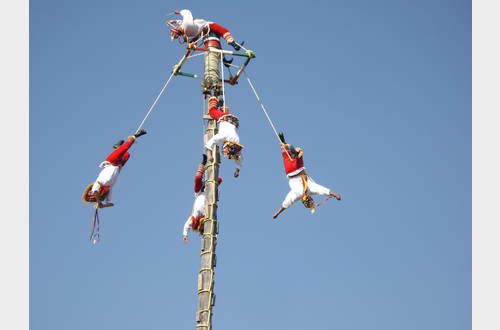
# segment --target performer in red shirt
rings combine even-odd
[[[191,215],[187,220],[184,225],[183,230],[183,241],[188,243],[188,231],[190,230],[199,232],[202,231],[205,214],[205,201],[206,197],[205,188],[205,183],[203,178],[205,170],[205,166],[207,161],[207,156],[203,154],[202,163],[198,167],[194,180],[194,193],[195,199],[192,210]],[[219,178],[217,182],[220,185],[223,179]]]
[[[229,108],[224,106],[223,106],[218,109],[218,101],[217,97],[209,97],[209,116],[218,122],[218,133],[208,140],[205,147],[207,148],[208,158],[211,163],[213,159],[212,154],[213,144],[223,143],[222,152],[225,157],[234,160],[236,165],[234,176],[238,178],[242,163],[242,157],[241,153],[243,146],[239,144],[239,136],[237,132],[239,125],[239,121],[237,117],[229,113]]]
[[[121,140],[113,146],[116,149],[98,166],[103,168],[89,192],[90,196],[95,198],[97,202],[96,208],[109,207],[115,205],[109,201],[111,201],[111,190],[117,179],[122,168],[130,158],[130,154],[128,150],[136,140],[139,137],[147,133],[146,131],[142,130],[133,135],[128,137],[126,141]],[[108,203],[101,203],[104,201]]]
[[[296,148],[290,144],[286,144],[283,133],[279,134],[282,144],[281,148],[285,171],[289,179],[289,185],[291,189],[285,198],[280,209],[273,215],[274,220],[285,210],[301,198],[305,208],[314,208],[315,204],[310,195],[318,194],[317,195],[331,196],[341,201],[341,196],[338,194],[329,190],[329,189],[318,184],[306,173],[303,158],[303,152],[301,148]]]

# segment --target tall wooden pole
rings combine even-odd
[[[220,157],[218,146],[214,146],[212,152],[214,162],[208,163],[205,172],[205,189],[206,193],[205,220],[203,230],[201,234],[201,264],[198,276],[198,307],[196,317],[196,329],[212,330],[212,309],[215,303],[214,284],[214,270],[216,266],[216,246],[218,230],[217,214],[218,186],[217,182],[219,169]],[[220,94],[221,87],[219,67],[220,67],[220,54],[212,52],[205,52],[205,64],[203,88],[203,93],[206,98],[211,95],[216,96]],[[208,121],[207,127],[204,138],[205,142],[217,133],[217,122],[209,117],[204,116]],[[221,49],[220,45],[219,38],[213,35],[209,35],[205,40],[205,47],[215,47]]]

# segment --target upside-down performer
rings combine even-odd
[[[282,143],[281,150],[286,174],[289,179],[289,185],[291,189],[285,198],[280,209],[272,216],[275,220],[284,210],[288,208],[294,203],[299,200],[301,200],[306,208],[315,209],[316,205],[311,196],[315,194],[320,195],[333,197],[338,200],[341,200],[341,196],[325,187],[318,184],[306,173],[303,158],[303,152],[301,148],[296,148],[290,144],[286,144],[283,133],[280,133],[279,136]]]
[[[234,39],[230,32],[224,27],[214,22],[207,21],[203,19],[194,19],[191,11],[187,9],[173,11],[175,14],[179,14],[182,16],[182,20],[169,20],[167,24],[174,27],[170,31],[170,33],[172,40],[181,37],[183,41],[191,43],[197,41],[201,37],[206,35],[210,32],[214,32],[218,36],[224,38],[228,44],[232,46],[236,50],[240,50],[240,46]]]
[[[95,182],[88,186],[83,195],[83,201],[88,203],[95,202],[94,208],[110,207],[114,205],[111,201],[111,190],[116,181],[121,170],[131,156],[128,150],[136,140],[139,137],[147,133],[145,130],[141,130],[132,136],[129,136],[126,141],[121,140],[113,146],[116,149],[98,166],[104,169],[102,169]]]
[[[209,113],[210,117],[218,122],[218,133],[207,141],[205,147],[207,147],[208,159],[211,163],[213,160],[212,150],[214,145],[219,143],[223,143],[222,152],[225,158],[235,160],[236,168],[234,173],[234,177],[238,177],[242,164],[242,153],[243,146],[239,144],[239,137],[237,130],[239,126],[239,122],[238,118],[229,112],[229,108],[224,106],[218,107],[218,98],[213,96],[208,99],[209,107]]]
[[[193,205],[191,216],[187,220],[184,225],[183,230],[183,241],[188,243],[188,231],[190,230],[200,232],[203,230],[203,225],[205,217],[205,201],[206,197],[205,188],[205,182],[203,176],[205,171],[205,167],[207,160],[207,156],[203,154],[203,159],[201,164],[199,166],[194,179],[194,191],[195,199]],[[217,183],[219,184],[223,181],[220,177]]]

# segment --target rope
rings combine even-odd
[[[202,55],[203,55],[205,54],[201,52],[193,55],[189,55],[191,56],[187,57],[188,59],[196,57]]]
[[[99,243],[100,239],[100,231],[99,226],[100,222],[98,212],[98,208],[96,208],[94,214],[91,233],[89,237],[89,240],[94,244],[95,244]]]
[[[222,53],[220,53],[221,61],[220,59],[221,75],[222,91],[223,101],[223,105],[226,106],[225,97],[225,92],[224,71],[223,62],[224,54]]]
[[[145,122],[155,107],[157,103],[167,87],[171,80],[174,75],[175,71],[173,71],[167,81],[164,85],[160,92],[153,103],[150,107],[146,115],[140,124],[136,131],[137,134],[142,128]]]
[[[283,144],[273,123],[265,107],[255,89],[250,79],[246,73],[246,71],[243,71],[247,80],[263,111],[266,117],[276,136],[281,146]],[[292,158],[286,149],[285,150],[290,160],[292,160]]]
[[[317,203],[316,208],[320,207],[321,206],[331,199],[332,197],[333,196],[329,196],[329,197],[325,199],[318,204]]]
[[[201,117],[202,125],[202,152],[205,153],[205,145],[204,134],[206,130],[206,125],[205,121],[204,116],[207,111],[207,110],[205,106],[209,107],[205,101],[205,98],[202,94],[202,113]]]
[[[181,66],[182,66],[189,55],[190,51],[188,51],[180,60],[176,66],[174,66],[174,69],[158,95],[153,103],[150,107],[146,115],[140,124],[136,132],[137,133],[141,130],[145,122],[155,107],[160,98],[163,94],[166,88],[175,74],[180,70]]]

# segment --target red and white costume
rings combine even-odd
[[[282,150],[282,155],[284,163],[285,171],[289,179],[289,185],[291,189],[285,198],[281,206],[286,209],[294,203],[302,198],[304,194],[304,185],[302,179],[304,175],[307,180],[307,194],[314,195],[314,194],[327,196],[331,193],[329,189],[318,184],[309,176],[303,174],[299,175],[305,168],[301,149],[298,156],[292,159],[290,153]]]
[[[191,11],[187,9],[182,9],[184,10],[180,10],[180,15],[182,16],[182,20],[176,20],[176,22],[183,30],[185,34],[188,38],[194,38],[202,34],[207,34],[211,31],[215,33],[220,37],[222,37],[229,43],[234,40],[230,32],[224,27],[213,22],[207,21],[203,19],[194,19]]]
[[[239,126],[237,117],[227,112],[222,111],[217,108],[217,101],[215,97],[214,97],[209,100],[209,116],[218,122],[218,133],[208,140],[205,147],[212,152],[213,145],[226,142],[233,142],[239,144],[239,137],[237,131],[238,126]],[[229,111],[229,108],[225,107],[223,108]],[[240,166],[239,162],[236,162],[238,166]]]
[[[130,137],[124,143],[113,151],[99,166],[99,167],[103,168],[100,173],[91,189],[91,193],[95,194],[95,193],[100,191],[104,187],[109,187],[110,190],[104,200],[107,201],[111,201],[111,187],[115,184],[122,167],[124,166],[130,157],[128,150],[132,145],[135,141],[135,137]]]
[[[185,223],[183,229],[183,236],[188,236],[188,231],[197,229],[192,227],[196,226],[197,227],[199,223],[204,216],[205,212],[205,203],[206,195],[204,189],[203,174],[204,170],[198,170],[194,180],[194,191],[195,199],[194,201],[191,215]]]

